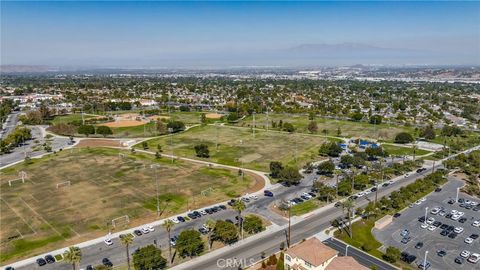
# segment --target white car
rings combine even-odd
[[[470,205],[475,206],[479,205],[478,204],[478,202],[472,201],[470,204]],[[474,252],[474,254],[475,254],[475,253]]]
[[[113,245],[113,241],[109,238],[108,238],[104,240],[104,243],[108,246],[109,246]]]
[[[428,228],[429,231],[433,231],[438,227],[436,227],[432,225],[431,224]]]
[[[303,193],[302,194],[302,195],[310,199],[313,197],[309,194],[305,192]]]
[[[370,194],[371,192],[371,190],[368,190],[364,191],[366,195]]]
[[[153,226],[152,225],[148,225],[147,228],[150,232],[153,232],[155,230]]]
[[[480,227],[480,221],[477,220],[473,222],[472,225],[472,226],[476,227]]]
[[[178,224],[179,222],[179,220],[175,217],[170,219],[173,223]]]
[[[473,243],[473,239],[469,237],[468,237],[463,241],[468,244],[469,244]]]
[[[415,205],[416,204],[412,203],[408,206],[411,208],[413,208]]]
[[[455,227],[454,232],[458,234],[462,233],[464,230],[464,228],[460,227]]]
[[[470,255],[472,253],[466,250],[463,250],[460,255],[460,256],[464,258],[468,258]]]
[[[415,203],[416,205],[420,205],[422,202],[423,201],[417,200]]]
[[[359,197],[363,197],[365,194],[365,192],[361,192],[356,195]]]
[[[440,212],[440,209],[438,208],[433,208],[430,212],[431,214],[436,215]]]
[[[424,197],[420,199],[421,202],[425,202],[426,200],[426,198]]]
[[[453,215],[452,215],[451,219],[455,221],[459,220],[461,216],[457,214]]]
[[[464,216],[464,212],[459,211],[458,213],[457,211],[457,215],[461,216],[460,217]]]
[[[144,227],[141,229],[142,233],[147,234],[151,231],[146,227]]]
[[[476,253],[473,253],[473,255],[472,253],[468,259],[469,262],[472,263],[476,264],[480,259],[480,254]]]
[[[432,222],[435,222],[435,219],[431,217],[429,217],[426,222],[426,223],[430,225],[434,223]]]
[[[205,210],[201,210],[199,211],[201,215],[207,215],[207,212]]]
[[[258,198],[258,196],[256,195],[252,195],[251,194],[250,199],[257,200]]]
[[[458,213],[458,211],[454,209],[452,210],[451,210],[450,214],[454,215]]]
[[[392,180],[390,180],[386,183],[393,184],[395,182]]]
[[[291,204],[289,205],[294,205],[298,204],[294,201],[292,199],[289,203]]]
[[[428,224],[424,223],[422,223],[421,226],[422,229],[426,229],[430,226]]]

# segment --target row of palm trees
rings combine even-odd
[[[65,262],[71,264],[74,270],[76,270],[77,265],[80,263],[82,256],[81,249],[75,246],[71,246],[64,252],[63,257]],[[132,245],[134,238],[132,234],[125,234],[120,237],[121,243],[125,246],[126,250],[126,254],[127,260],[128,270],[131,270],[130,255],[129,247]],[[243,240],[243,223],[242,212],[246,209],[246,205],[240,200],[236,200],[232,207],[238,212],[239,220],[239,234]],[[163,222],[162,226],[168,234],[168,239],[171,240],[171,232],[175,224],[174,222],[169,219],[167,219]],[[206,220],[206,224],[211,230],[215,227],[216,222],[212,219]],[[169,245],[169,262],[172,263],[172,246],[170,241],[168,241]],[[212,230],[209,231],[208,238],[208,245],[209,251],[211,248],[211,236]]]

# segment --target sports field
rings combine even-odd
[[[410,128],[385,124],[378,125],[374,125],[364,122],[357,122],[342,120],[329,119],[317,117],[314,121],[318,124],[318,129],[317,134],[324,134],[324,130],[326,130],[328,136],[337,136],[337,131],[339,127],[341,132],[341,137],[355,137],[376,139],[386,141],[393,141],[396,134],[403,131],[411,131]],[[266,128],[267,124],[270,129],[272,128],[272,120],[278,123],[280,120],[291,123],[296,127],[296,132],[309,133],[307,128],[310,121],[307,114],[268,114],[268,122],[266,114],[256,114],[255,119],[257,129],[258,128]],[[253,126],[253,116],[248,116],[243,120],[238,122],[236,125],[243,126]]]
[[[151,151],[156,151],[157,144],[161,144],[164,154],[171,154],[173,148],[173,154],[180,156],[192,158],[197,158],[195,153],[194,146],[201,143],[205,143],[209,146],[210,154],[210,158],[206,159],[218,163],[239,166],[243,165],[247,168],[255,169],[263,171],[269,171],[269,163],[272,161],[281,161],[285,164],[295,164],[295,158],[296,156],[297,166],[301,166],[309,161],[319,160],[318,152],[320,145],[327,140],[320,136],[314,136],[302,134],[291,134],[284,132],[257,130],[254,138],[251,129],[228,126],[219,126],[209,125],[194,127],[185,132],[161,137],[148,141],[148,144]],[[218,151],[216,151],[216,144],[218,138]],[[136,146],[141,149],[141,144]]]
[[[156,186],[154,169],[149,166],[155,162],[159,163],[158,175],[162,217],[196,208],[243,194],[261,186],[261,180],[247,175],[243,181],[236,170],[217,169],[196,164],[179,161],[172,164],[166,159],[157,162],[152,155],[126,152],[124,157],[119,155],[119,150],[103,148],[74,148],[38,160],[34,158],[29,165],[21,164],[2,170],[1,185],[0,222],[2,226],[0,237],[0,262],[9,261],[104,235],[109,231],[112,219],[126,215],[130,217],[130,223],[122,223],[120,219],[113,231],[130,226],[139,225],[156,219]],[[25,183],[15,180],[10,187],[8,181],[17,178],[20,171],[24,171],[28,174]]]
[[[409,147],[403,147],[391,145],[383,144],[382,147],[384,149],[391,155],[413,155],[413,148]],[[426,150],[420,149],[416,149],[415,152],[416,156],[426,155],[427,154],[431,153],[431,152]]]

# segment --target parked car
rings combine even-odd
[[[54,257],[51,255],[47,255],[46,254],[45,259],[48,264],[51,264],[55,262],[56,261]]]
[[[113,245],[113,241],[109,238],[108,238],[104,239],[104,241],[105,245],[109,246]]]
[[[143,233],[139,230],[134,230],[134,234],[137,236],[141,236]]]
[[[185,219],[181,216],[179,216],[177,217],[178,221],[183,222],[185,222]]]
[[[423,246],[424,245],[423,242],[418,242],[415,246],[416,249],[421,249]]]
[[[39,266],[43,266],[47,264],[47,262],[42,258],[38,258],[36,261],[37,265]]]
[[[476,253],[473,253],[473,255],[472,253],[468,259],[468,262],[475,264],[478,263],[479,259],[480,261],[480,254]]]
[[[444,250],[439,250],[438,249],[437,254],[439,257],[443,257],[446,256],[447,252]]]
[[[423,261],[422,259],[422,261],[418,266],[419,269],[426,270],[430,268],[431,266],[431,264],[428,260],[425,264],[425,266]]]
[[[454,261],[455,263],[459,264],[463,264],[464,260],[465,259],[459,256],[457,256]]]
[[[107,258],[103,258],[102,260],[102,264],[108,267],[113,267],[113,263]]]
[[[467,250],[463,250],[460,254],[460,256],[464,258],[468,258],[470,256],[471,252]]]

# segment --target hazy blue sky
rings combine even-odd
[[[254,2],[33,2],[1,1],[1,42],[2,64],[92,65],[115,66],[236,65],[309,65],[316,64],[321,65],[365,63],[406,64],[480,64],[480,3],[469,2]],[[303,61],[301,56],[291,54],[290,48],[305,44],[338,44],[342,43],[359,43],[378,47],[395,49],[370,57],[358,56],[353,48],[337,58],[335,52],[326,58],[318,51],[315,60]],[[372,55],[373,48],[365,55]]]

